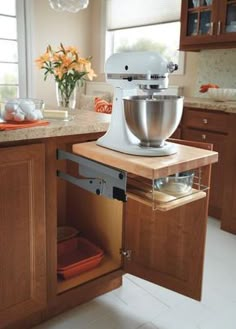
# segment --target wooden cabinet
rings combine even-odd
[[[209,215],[219,219],[221,219],[222,215],[223,202],[222,195],[224,188],[225,175],[227,175],[227,170],[224,169],[229,165],[226,160],[226,154],[227,150],[226,147],[228,139],[228,125],[229,115],[222,112],[203,111],[185,108],[182,123],[182,138],[185,140],[200,141],[209,143],[213,143],[213,149],[219,153],[219,161],[212,166],[211,184],[209,206]]]
[[[180,125],[175,131],[170,138],[176,139],[180,139],[181,137],[181,130]]]
[[[108,246],[114,245],[114,239],[116,243],[113,253],[113,259],[115,259],[115,249],[121,249],[124,255],[123,260],[116,257],[116,263],[125,273],[130,273],[198,300],[201,300],[201,290],[207,211],[208,201],[207,197],[191,202],[167,211],[154,211],[151,205],[137,199],[132,191],[123,207],[123,221],[117,225],[117,211],[111,215],[109,226],[111,232],[116,232],[112,239],[108,239],[104,230],[105,226],[98,221],[99,213],[88,216],[91,211],[86,204],[80,204],[80,217],[75,222],[85,227],[84,232],[88,232],[97,241],[109,251]],[[130,175],[139,174],[146,179],[160,172],[164,175],[169,171],[179,169],[177,157],[168,158],[168,167],[165,166],[165,157],[150,159],[126,155],[106,149],[102,149],[94,143],[76,144],[73,149],[76,154],[104,164],[126,170]],[[197,168],[201,157],[197,155],[197,149],[184,148],[184,151],[180,147],[181,169],[186,170],[187,161],[184,162],[184,152],[189,156],[188,160],[192,167]],[[202,167],[204,184],[209,185],[210,166],[203,162]],[[103,226],[99,234],[92,233],[95,220],[95,227]],[[209,145],[201,143],[194,144],[208,149]],[[87,222],[91,222],[91,226],[87,229]],[[110,241],[107,246],[104,240]],[[79,213],[73,210],[71,214]],[[183,145],[189,142],[182,141]],[[192,162],[190,152],[193,157]],[[73,196],[76,193],[74,189]]]
[[[180,49],[188,51],[188,50],[215,49],[236,47],[236,0],[182,0],[181,21]]]
[[[78,176],[78,168],[72,161],[57,160],[56,155],[58,149],[63,150],[68,152],[72,152],[72,145],[76,143],[81,143],[99,138],[102,134],[98,134],[89,134],[51,138],[46,141],[46,181],[47,201],[46,205],[47,227],[47,267],[48,301],[47,308],[44,314],[44,319],[51,317],[75,306],[90,300],[96,297],[120,286],[122,281],[121,276],[121,256],[120,251],[122,232],[122,214],[123,208],[122,203],[117,201],[99,197],[57,177],[57,170],[65,172],[76,177]],[[82,236],[98,246],[104,250],[105,256],[99,267],[66,280],[57,277],[57,227],[62,226],[71,226],[77,228]]]
[[[200,301],[201,297],[204,251],[206,228],[206,199],[202,199],[166,212],[152,211],[151,207],[143,204],[131,198],[125,207],[124,229],[125,235],[125,250],[130,250],[131,254],[130,259],[125,258],[124,263],[124,271],[152,282]]]
[[[232,233],[236,233],[236,219],[234,210],[236,185],[235,178],[236,153],[234,143],[235,145],[235,129],[236,115],[233,113],[226,113],[217,111],[197,109],[185,108],[181,124],[181,135],[184,140],[200,141],[214,144],[213,145],[213,149],[219,153],[219,159],[217,163],[213,164],[212,169],[209,206],[209,215],[221,220],[221,228]]]
[[[34,145],[0,148],[0,180],[1,184],[0,193],[0,289],[0,329],[5,328],[12,324],[21,320],[28,316],[45,308],[46,304],[46,247],[45,212],[44,147],[41,143]]]
[[[222,217],[222,211],[223,205],[222,194],[224,186],[225,176],[228,172],[224,170],[226,164],[224,154],[225,156],[225,146],[227,142],[227,136],[221,135],[214,133],[206,131],[201,130],[197,131],[190,128],[183,128],[182,133],[182,138],[186,140],[201,141],[205,141],[214,145],[214,150],[219,153],[219,162],[212,166],[212,171],[210,191],[209,211],[209,215],[219,219]]]
[[[87,134],[46,139],[37,144],[0,148],[0,177],[1,181],[0,200],[0,262],[5,265],[0,267],[0,329],[27,329],[64,311],[114,289],[121,285],[123,273],[130,273],[193,298],[200,300],[201,294],[208,199],[208,194],[195,199],[194,197],[186,203],[168,211],[153,211],[152,207],[129,195],[128,202],[124,203],[93,194],[58,177],[57,170],[64,171],[78,178],[78,166],[71,161],[57,160],[56,155],[59,149],[72,153],[72,144],[79,143],[87,153],[87,141],[97,139],[102,134]],[[97,267],[67,280],[57,277],[57,226],[75,226],[83,236],[104,250],[105,255],[101,264]],[[209,146],[204,143],[190,143],[190,145],[205,148],[205,150],[192,149],[190,165],[181,161],[181,170],[202,167],[202,178],[205,185],[209,184],[211,162],[216,161],[216,154],[208,150]],[[179,167],[171,163],[160,170],[163,175],[170,174]],[[120,168],[121,162],[114,160],[108,161],[109,167],[115,164]],[[155,164],[154,158],[148,160]],[[189,141],[180,143],[189,145]],[[119,152],[113,152],[118,157]],[[140,168],[137,163],[134,168]],[[186,146],[185,153],[189,150]],[[91,155],[95,156],[92,149]]]
[[[226,171],[225,178],[225,188],[223,196],[223,206],[221,222],[221,228],[231,233],[236,234],[236,201],[235,203],[236,197],[236,177],[235,173],[236,165],[236,146],[235,148],[236,133],[235,129],[236,125],[236,113],[230,114],[229,127],[229,133],[227,147],[227,152],[225,161],[227,164],[225,171]]]

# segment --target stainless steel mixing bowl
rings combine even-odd
[[[133,134],[140,140],[140,146],[149,147],[163,147],[166,139],[170,137],[179,125],[183,111],[183,97],[179,96],[158,95],[152,96],[145,96],[131,96],[123,98],[125,119],[128,127]]]

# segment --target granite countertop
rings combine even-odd
[[[50,122],[48,126],[42,126],[31,128],[27,128],[14,130],[4,131],[0,131],[0,143],[12,141],[28,140],[33,139],[46,138],[53,137],[74,135],[81,134],[104,132],[108,129],[110,120],[110,115],[107,114],[97,113],[93,111],[83,110],[77,110],[72,113],[73,119],[67,121],[59,120],[47,120]],[[198,108],[210,110],[217,110],[230,113],[236,113],[236,102],[216,102],[212,100],[205,98],[184,98],[184,106],[191,108]]]
[[[73,118],[71,120],[67,121],[53,119],[53,120],[48,119],[50,125],[30,128],[19,129],[6,131],[0,131],[0,143],[3,142],[15,141],[35,139],[52,137],[73,135],[90,133],[105,132],[108,128],[110,120],[110,115],[106,114],[98,113],[91,111],[81,110],[77,110],[72,114]]]
[[[221,111],[229,113],[236,113],[236,101],[219,102],[208,98],[190,98],[186,97],[185,99],[184,97],[184,106],[187,107],[205,109],[210,110],[214,110]]]

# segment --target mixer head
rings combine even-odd
[[[140,89],[145,90],[152,92],[160,91],[168,88],[168,73],[171,73],[178,69],[177,65],[164,59],[159,53],[153,52],[128,52],[126,53],[116,53],[109,57],[105,65],[105,71],[108,82],[116,87],[119,87],[125,89],[131,89],[139,87]]]

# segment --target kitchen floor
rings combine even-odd
[[[124,276],[122,287],[99,297],[86,304],[75,308],[35,328],[36,329],[147,329],[236,329],[236,236],[219,229],[219,222],[212,218],[209,218],[208,223],[205,270],[204,274],[203,297],[201,302],[198,302],[128,274]]]

